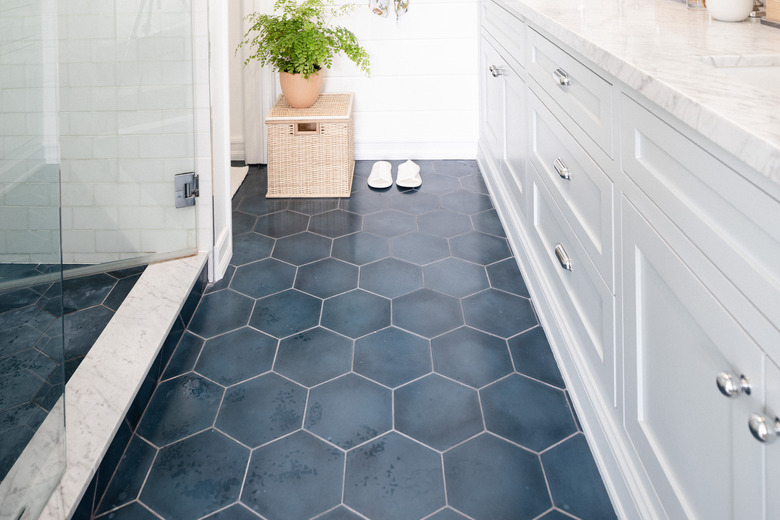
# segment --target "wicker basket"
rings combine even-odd
[[[341,94],[322,94],[312,107],[301,109],[291,108],[281,95],[265,120],[268,130],[268,198],[291,197],[350,197],[354,167],[354,136],[352,112],[353,93]]]

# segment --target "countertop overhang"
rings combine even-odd
[[[780,185],[780,84],[770,85],[771,77],[780,78],[780,29],[749,21],[732,23],[713,20],[705,9],[692,9],[672,0],[555,0],[498,0],[501,4],[578,52],[584,57],[712,141],[764,176]],[[759,74],[759,81],[740,76],[740,67],[748,67]],[[766,81],[760,81],[765,69]]]

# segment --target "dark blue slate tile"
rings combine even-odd
[[[475,214],[471,217],[475,230],[484,233],[504,238],[506,237],[505,231],[496,211],[494,210],[490,210]]]
[[[355,342],[354,370],[368,378],[390,387],[396,387],[429,373],[431,369],[431,361],[429,341],[394,327],[389,327],[360,339]]]
[[[344,503],[372,520],[398,520],[419,519],[445,506],[444,486],[441,459],[437,453],[395,433],[390,433],[348,453],[344,491]]]
[[[55,315],[58,310],[60,292],[62,296],[62,304],[64,313],[69,313],[95,306],[100,305],[116,284],[117,279],[106,274],[99,274],[68,279],[61,283],[54,283],[44,296],[46,298],[55,297],[44,307]]]
[[[147,266],[145,265],[138,266],[132,267],[110,271],[107,274],[116,278],[121,279],[138,275],[143,273]]]
[[[233,254],[229,264],[237,266],[269,257],[274,246],[274,239],[251,232],[234,237],[233,242]]]
[[[309,216],[288,210],[278,212],[257,218],[256,224],[253,228],[254,232],[273,238],[280,238],[302,232],[306,230],[309,224]]]
[[[170,361],[164,369],[161,379],[166,380],[183,374],[192,371],[203,346],[204,340],[189,332],[185,332],[176,348]]]
[[[282,338],[316,326],[319,321],[322,305],[322,300],[292,289],[258,300],[256,304],[250,320],[250,325],[277,338]]]
[[[391,190],[389,198],[391,208],[406,213],[414,215],[418,215],[439,209],[441,208],[441,202],[439,197],[433,193],[428,193],[422,188],[419,190]]]
[[[2,443],[0,443],[0,478],[5,479],[8,472],[13,466],[36,431],[24,425],[22,425],[11,429],[7,430],[2,433]]]
[[[97,510],[98,514],[114,509],[137,499],[139,495],[147,474],[158,450],[137,436],[133,436],[124,452],[118,465],[110,468],[107,473],[109,477],[113,475],[99,503]],[[101,466],[101,476],[104,471]]]
[[[65,360],[86,355],[113,316],[114,312],[102,306],[98,306],[64,315],[64,339]],[[53,333],[58,333],[56,325],[52,327]]]
[[[583,433],[579,434],[544,453],[541,458],[555,507],[584,520],[617,518]]]
[[[583,428],[580,422],[576,411],[570,395],[568,391],[564,391],[565,394],[576,425],[579,432],[584,432]]]
[[[301,431],[253,451],[241,497],[242,502],[269,520],[305,520],[331,509],[341,502],[344,467],[344,453],[329,445],[307,432]]]
[[[119,280],[117,282],[103,303],[103,305],[114,311],[118,310],[124,300],[140,278],[140,274],[132,276],[126,277]]]
[[[253,298],[260,298],[288,289],[292,288],[296,273],[295,267],[275,259],[271,258],[257,262],[253,262],[237,268],[230,285],[231,289]]]
[[[140,497],[141,501],[164,518],[172,520],[189,520],[207,515],[235,502],[239,496],[249,454],[249,450],[219,433],[211,429],[162,449],[161,449],[153,465],[146,483]]]
[[[15,280],[39,274],[41,272],[36,270],[37,264],[23,264],[5,263],[0,265],[0,280],[4,281],[11,279]]]
[[[278,341],[274,338],[248,327],[243,327],[232,332],[208,340],[203,347],[195,368],[198,373],[225,386],[229,386],[271,370]]]
[[[480,388],[509,374],[513,369],[510,356],[505,341],[467,327],[462,327],[432,340],[431,345],[434,371],[473,387]]]
[[[450,256],[450,252],[448,243],[446,239],[429,235],[424,233],[414,232],[391,239],[391,256],[409,261],[420,265],[424,265]]]
[[[160,378],[164,369],[168,364],[175,350],[185,331],[185,326],[180,315],[175,320],[161,348],[160,353],[160,365],[158,374],[154,374],[155,378]]]
[[[364,216],[384,210],[389,209],[389,199],[387,193],[371,190],[362,190],[359,195],[355,195],[349,198],[341,199],[339,206],[340,209]]]
[[[540,380],[563,389],[565,384],[543,329],[539,326],[509,340],[508,344],[513,358],[515,370],[530,377]]]
[[[105,454],[102,459],[95,476],[95,507],[97,507],[105,492],[108,487],[116,469],[133,437],[133,434],[129,426],[126,422],[121,422]]]
[[[369,232],[385,237],[395,237],[416,230],[417,226],[416,220],[413,215],[392,210],[388,210],[365,216],[363,227],[364,231]]]
[[[25,402],[15,407],[8,408],[0,410],[0,434],[8,430],[22,426],[27,426],[29,422],[33,419],[37,409],[33,403],[29,402]]]
[[[480,330],[506,338],[514,335],[535,326],[537,322],[535,314],[529,300],[493,289],[489,289],[462,300],[463,312],[467,324]]]
[[[260,517],[241,504],[238,503],[230,507],[208,516],[203,519],[205,520],[260,520]]]
[[[189,330],[194,333],[206,338],[230,331],[246,325],[252,312],[254,300],[228,289],[203,296],[197,309],[189,325]]]
[[[564,514],[558,510],[554,509],[547,513],[542,516],[539,520],[570,520],[574,517]]]
[[[97,475],[93,477],[83,496],[69,520],[92,520],[93,516],[93,509],[95,505],[95,488]]]
[[[166,445],[210,427],[214,421],[225,389],[197,375],[187,374],[159,384],[151,400],[137,431],[138,434],[158,447],[162,447]]]
[[[36,306],[30,306],[10,311],[0,314],[0,331],[2,331],[4,336],[10,333],[16,328],[24,326],[28,326],[41,333],[46,331],[58,315],[54,315]]]
[[[563,391],[519,375],[513,375],[480,391],[487,430],[536,452],[540,452],[576,432],[576,427]]]
[[[346,373],[350,370],[352,359],[352,341],[344,337],[322,328],[318,327],[281,341],[279,347],[274,366],[274,370],[306,386],[313,386]]]
[[[476,391],[437,375],[432,374],[395,390],[395,429],[402,432],[419,441],[438,450],[445,450],[483,431],[483,422]]]
[[[389,256],[389,239],[365,232],[361,232],[345,236],[334,240],[332,254],[333,257],[357,265],[363,265]]]
[[[234,237],[252,231],[258,218],[257,216],[239,211],[232,211],[232,233]]]
[[[312,216],[309,225],[309,231],[332,238],[336,238],[362,230],[362,216],[355,213],[352,213],[339,209]]]
[[[479,173],[479,169],[475,160],[438,160],[434,162],[434,168],[437,173],[454,177],[460,177],[469,175]]]
[[[272,255],[273,257],[295,265],[302,265],[328,257],[330,254],[332,240],[328,238],[308,232],[305,232],[280,239],[278,239]]]
[[[444,454],[444,466],[449,504],[457,510],[477,519],[504,520],[531,520],[552,507],[538,456],[491,435],[484,434],[463,444]]]
[[[450,176],[443,175],[436,173],[426,173],[423,178],[423,185],[420,190],[437,195],[443,195],[451,192],[460,190],[461,187],[457,179]]]
[[[487,271],[491,286],[495,288],[515,294],[526,298],[530,298],[526,285],[516,261],[514,258],[508,258],[504,260],[488,266]]]
[[[182,307],[179,315],[185,325],[189,325],[192,318],[199,304],[208,284],[208,273],[205,265],[198,278],[194,284]]]
[[[455,258],[448,258],[425,266],[424,271],[425,287],[457,298],[461,298],[480,291],[488,287],[488,279],[484,267]]]
[[[62,321],[57,319],[50,313],[35,306],[28,306],[0,314],[0,356],[9,355],[36,346],[41,350],[57,360],[62,358],[61,342],[62,338]],[[47,339],[52,337],[59,338],[58,342],[47,349],[45,344]]]
[[[304,427],[321,438],[348,450],[390,430],[392,426],[392,406],[391,391],[354,374],[349,374],[311,389],[308,401],[308,408]]]
[[[216,428],[251,448],[260,446],[301,428],[302,426],[307,393],[306,389],[274,373],[270,373],[229,388],[226,393],[217,418]]]
[[[462,234],[473,231],[471,221],[468,216],[443,209],[422,215],[417,218],[419,230],[427,234],[446,238],[450,238]]]
[[[359,337],[390,325],[391,313],[391,301],[358,289],[325,300],[323,304],[321,323],[324,326],[353,338]]]
[[[240,203],[234,208],[242,212],[258,216],[262,216],[286,209],[288,206],[288,199],[269,199],[265,198],[265,192],[261,195],[249,196],[246,194],[240,199]]]
[[[0,294],[0,313],[6,312],[35,304],[40,297],[40,294],[29,288],[22,288]]]
[[[111,513],[111,514],[103,517],[112,520],[159,520],[159,517],[142,504],[138,502],[132,502]]]
[[[215,283],[209,284],[204,292],[206,294],[218,291],[227,288],[229,285],[235,272],[236,268],[235,266],[229,265],[226,270],[225,273],[221,279]]]
[[[339,206],[339,199],[335,198],[298,198],[289,200],[289,209],[301,213],[312,216],[337,209]]]
[[[475,263],[483,265],[488,265],[510,257],[511,253],[506,240],[495,236],[477,232],[473,232],[462,235],[450,239],[450,245],[453,256]]]
[[[327,298],[356,288],[358,284],[358,268],[354,265],[331,258],[327,258],[299,268],[295,280],[295,288],[321,298]]]
[[[442,206],[450,210],[470,215],[493,209],[493,206],[489,196],[484,194],[467,191],[458,191],[442,196]]]
[[[483,194],[488,195],[489,193],[487,186],[484,181],[481,174],[478,173],[474,174],[463,176],[459,178],[462,189]]]
[[[434,337],[456,328],[463,324],[462,310],[457,299],[426,289],[422,289],[393,300],[393,324],[399,327],[429,338]]]
[[[323,515],[317,516],[315,520],[361,520],[365,517],[360,516],[343,506],[340,506],[336,508]]]
[[[162,353],[159,353],[145,377],[125,416],[125,422],[134,430],[140,421],[145,410],[157,386],[162,368]]]
[[[426,519],[427,520],[466,520],[466,517],[455,511],[449,508],[447,508]]]
[[[360,287],[365,290],[390,298],[396,297],[422,288],[422,267],[394,258],[388,258],[363,266],[360,271]]]

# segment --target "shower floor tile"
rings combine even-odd
[[[157,390],[136,432],[132,446],[149,446],[157,454],[150,467],[124,463],[113,478],[136,483],[137,474],[148,475],[143,487],[120,501],[114,492],[98,510],[101,518],[131,518],[133,513],[151,511],[165,519],[364,520],[480,520],[562,518],[616,518],[541,327],[477,166],[473,161],[421,161],[423,186],[415,190],[369,190],[365,184],[372,162],[358,161],[350,199],[265,199],[265,167],[253,167],[234,199],[234,255],[228,278],[208,288],[171,363],[176,366]]]

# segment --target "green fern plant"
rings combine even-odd
[[[330,18],[348,13],[355,6],[351,5],[336,6],[323,0],[305,0],[299,4],[294,0],[277,0],[274,5],[274,10],[282,13],[274,15],[251,13],[245,18],[253,24],[244,36],[238,47],[248,46],[252,54],[244,61],[245,65],[254,60],[263,65],[270,64],[275,70],[302,75],[306,78],[323,68],[331,68],[334,55],[343,52],[363,73],[370,74],[368,52],[359,45],[357,37],[350,31],[343,27],[333,27],[329,25]]]

